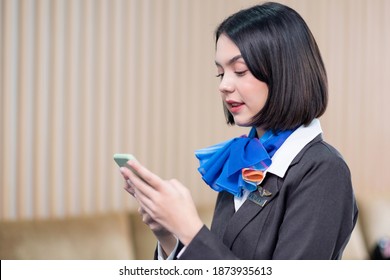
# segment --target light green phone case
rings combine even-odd
[[[116,155],[115,153],[113,157],[115,161],[120,167],[125,167],[129,169],[138,177],[142,180],[145,181],[139,174],[138,172],[137,172],[126,163],[130,160],[132,160],[137,161],[135,157],[133,155],[129,154],[121,154],[117,153]]]
[[[130,168],[127,164],[128,161],[131,160],[136,160],[136,159],[133,155],[129,154],[114,154],[114,159],[117,164],[121,167],[125,167]]]

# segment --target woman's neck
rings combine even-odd
[[[258,139],[259,139],[264,135],[265,131],[263,128],[259,127],[256,128],[257,134]]]

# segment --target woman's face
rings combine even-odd
[[[253,118],[264,106],[268,97],[268,88],[267,84],[255,78],[249,70],[238,48],[226,35],[221,34],[217,42],[215,60],[218,71],[218,75],[221,79],[219,87],[224,104],[233,116],[236,125],[243,126],[249,126],[253,119]]]

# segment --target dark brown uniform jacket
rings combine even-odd
[[[184,259],[340,259],[356,223],[358,211],[352,188],[350,172],[346,164],[338,152],[331,146],[322,140],[322,134],[318,136],[303,148],[291,163],[284,177],[280,178],[273,174],[268,173],[261,185],[272,194],[268,196],[266,206],[261,206],[248,199],[244,203],[236,212],[234,206],[234,197],[225,191],[218,194],[212,225],[210,230],[205,226],[201,229],[179,258]],[[258,191],[254,193],[258,198],[263,199]],[[181,243],[177,252],[183,247]]]

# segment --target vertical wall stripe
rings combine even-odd
[[[0,1],[0,92],[4,91],[3,84],[4,86],[4,21],[3,23],[4,15],[4,3]],[[0,132],[4,132],[4,125],[3,121],[4,117],[3,115],[4,109],[3,107],[4,103],[4,98],[3,94],[0,94]],[[0,217],[2,217],[4,212],[4,207],[2,199],[5,196],[4,187],[0,186]],[[0,157],[4,155],[4,136],[0,136]],[[0,160],[0,178],[4,178],[4,160]],[[1,184],[5,182],[0,182]]]
[[[16,156],[17,160],[17,169],[20,173],[20,167],[25,166],[30,168],[23,168],[23,176],[18,176],[17,203],[20,207],[18,209],[18,217],[30,216],[32,212],[32,203],[31,199],[33,191],[32,181],[35,170],[32,157],[33,143],[32,138],[34,127],[33,111],[36,106],[34,106],[35,100],[33,97],[33,91],[35,79],[35,72],[33,67],[35,63],[34,55],[34,40],[33,35],[35,15],[33,13],[34,11],[33,2],[29,1],[21,1],[19,8],[21,16],[18,41],[22,47],[18,49],[18,56],[20,57],[18,69],[18,90],[17,94],[19,107],[17,129],[18,127],[17,137],[15,141],[18,147]],[[30,142],[25,140],[30,138]]]
[[[18,11],[19,7],[18,2],[10,0],[3,2],[3,15],[2,19],[4,28],[2,33],[4,37],[2,41],[4,45],[2,48],[3,52],[3,69],[2,102],[2,120],[3,124],[2,129],[4,129],[0,134],[3,139],[3,146],[1,158],[4,167],[2,175],[2,180],[1,185],[3,197],[1,198],[4,217],[13,219],[17,217],[17,210],[20,206],[17,203],[17,194],[16,192],[18,183],[17,152],[17,132],[18,112],[17,108],[18,100],[17,94],[18,90],[18,85],[17,81],[19,61],[18,51],[19,47],[18,37],[19,33],[19,20],[20,16]]]
[[[36,78],[34,91],[35,103],[36,104],[34,119],[35,127],[33,140],[35,144],[34,148],[31,152],[34,160],[35,170],[33,184],[34,189],[32,198],[34,199],[34,217],[45,217],[49,216],[49,178],[47,170],[49,169],[49,154],[48,150],[50,138],[48,126],[49,118],[48,110],[49,106],[49,75],[50,69],[49,65],[50,61],[49,57],[50,45],[50,19],[49,15],[50,7],[48,1],[41,0],[35,4],[36,23],[35,44],[35,57],[37,62],[35,66]]]

